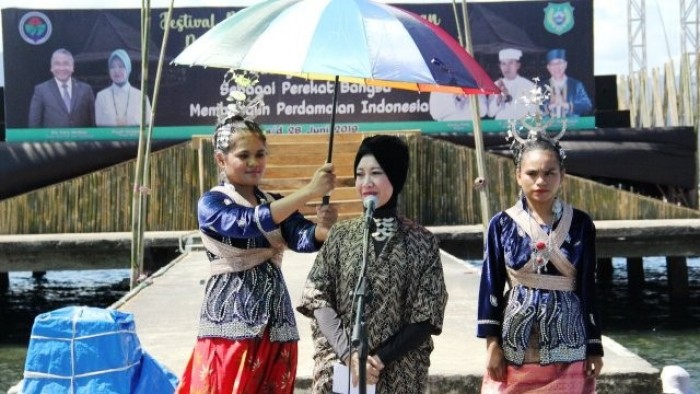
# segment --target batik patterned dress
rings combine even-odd
[[[404,326],[412,323],[429,322],[437,335],[442,328],[443,318],[447,297],[439,251],[439,244],[435,237],[424,228],[406,219],[399,219],[398,231],[387,240],[378,256],[373,247],[369,247],[366,272],[371,296],[366,304],[365,313],[369,354],[391,338]],[[306,316],[313,317],[313,310],[329,307],[337,311],[348,339],[354,323],[353,294],[362,265],[362,242],[364,234],[364,222],[361,218],[337,223],[332,229],[328,239],[319,252],[306,282],[301,303],[297,309]],[[428,370],[433,344],[430,337],[417,347],[384,367],[376,387],[377,393],[424,393],[428,380]],[[313,393],[331,393],[333,364],[338,361],[338,357],[320,329],[316,320],[312,318],[312,329],[315,348],[315,360]]]
[[[293,393],[296,373],[298,332],[291,302],[281,269],[281,253],[286,246],[297,252],[314,252],[318,247],[314,237],[315,224],[296,212],[277,226],[272,219],[269,202],[278,197],[255,190],[259,205],[253,207],[234,191],[232,185],[216,187],[203,195],[198,204],[199,225],[211,265],[211,275],[206,284],[204,299],[200,314],[198,340],[177,392],[182,393],[215,393],[219,394],[240,393]]]

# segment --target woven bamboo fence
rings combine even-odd
[[[131,204],[135,164],[134,160],[1,201],[0,206],[0,234],[10,234],[118,232],[131,230]],[[148,208],[147,231],[162,231],[192,229],[196,228],[196,196],[199,192],[197,177],[197,151],[191,148],[188,142],[152,154],[150,176],[151,181]]]
[[[97,232],[122,232],[131,230],[131,206],[135,161],[130,161],[58,184],[0,201],[0,234],[82,233]],[[477,176],[475,151],[469,148],[416,135],[406,135],[412,160],[407,181],[399,202],[401,212],[425,225],[481,224],[478,194],[471,183]],[[183,143],[151,154],[150,187],[146,231],[176,231],[196,229],[196,204],[202,189],[207,189],[216,182],[216,172],[211,144]],[[572,176],[567,176],[562,191],[563,198],[575,206],[588,212],[597,220],[695,218],[700,218],[700,211],[680,207]],[[487,153],[486,163],[490,201],[490,212],[495,213],[510,206],[516,201],[518,188],[513,176],[514,168],[510,159]]]

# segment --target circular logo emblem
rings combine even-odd
[[[50,20],[44,13],[34,11],[24,14],[19,23],[19,31],[21,36],[24,40],[26,42],[33,45],[39,45],[45,43],[50,38],[52,31],[52,25]]]

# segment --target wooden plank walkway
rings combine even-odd
[[[150,278],[147,283],[136,289],[113,306],[123,311],[134,313],[138,334],[144,349],[178,375],[183,371],[195,341],[197,321],[209,264],[203,252],[191,252],[182,256]],[[435,349],[431,357],[431,393],[477,393],[483,373],[486,353],[484,341],[475,337],[477,298],[479,275],[478,271],[444,252],[442,259],[449,296],[443,332],[440,336],[434,337]],[[619,393],[660,392],[658,370],[611,339],[604,337],[605,365],[599,384],[599,393]],[[307,393],[310,384],[313,348],[308,318],[296,314],[300,333],[298,375],[295,393]],[[293,303],[298,303],[302,287],[315,255],[285,252],[283,270]]]

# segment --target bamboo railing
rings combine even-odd
[[[0,234],[84,233],[129,231],[134,161],[130,161],[64,182],[0,201]],[[411,157],[409,176],[399,201],[400,210],[407,216],[425,225],[480,224],[481,220],[478,195],[471,184],[476,177],[476,158],[474,149],[409,133],[404,136],[409,146]],[[200,193],[200,173],[208,188],[216,182],[216,171],[210,144],[201,144],[202,168],[198,155],[200,144],[183,143],[151,154],[151,181],[146,226],[146,231],[179,231],[196,229],[196,204]],[[700,218],[700,211],[689,209],[607,186],[573,176],[567,175],[562,191],[563,198],[575,206],[588,212],[595,220]],[[517,197],[518,188],[514,179],[514,169],[512,160],[489,153],[486,158],[491,212],[497,212],[512,205]]]

